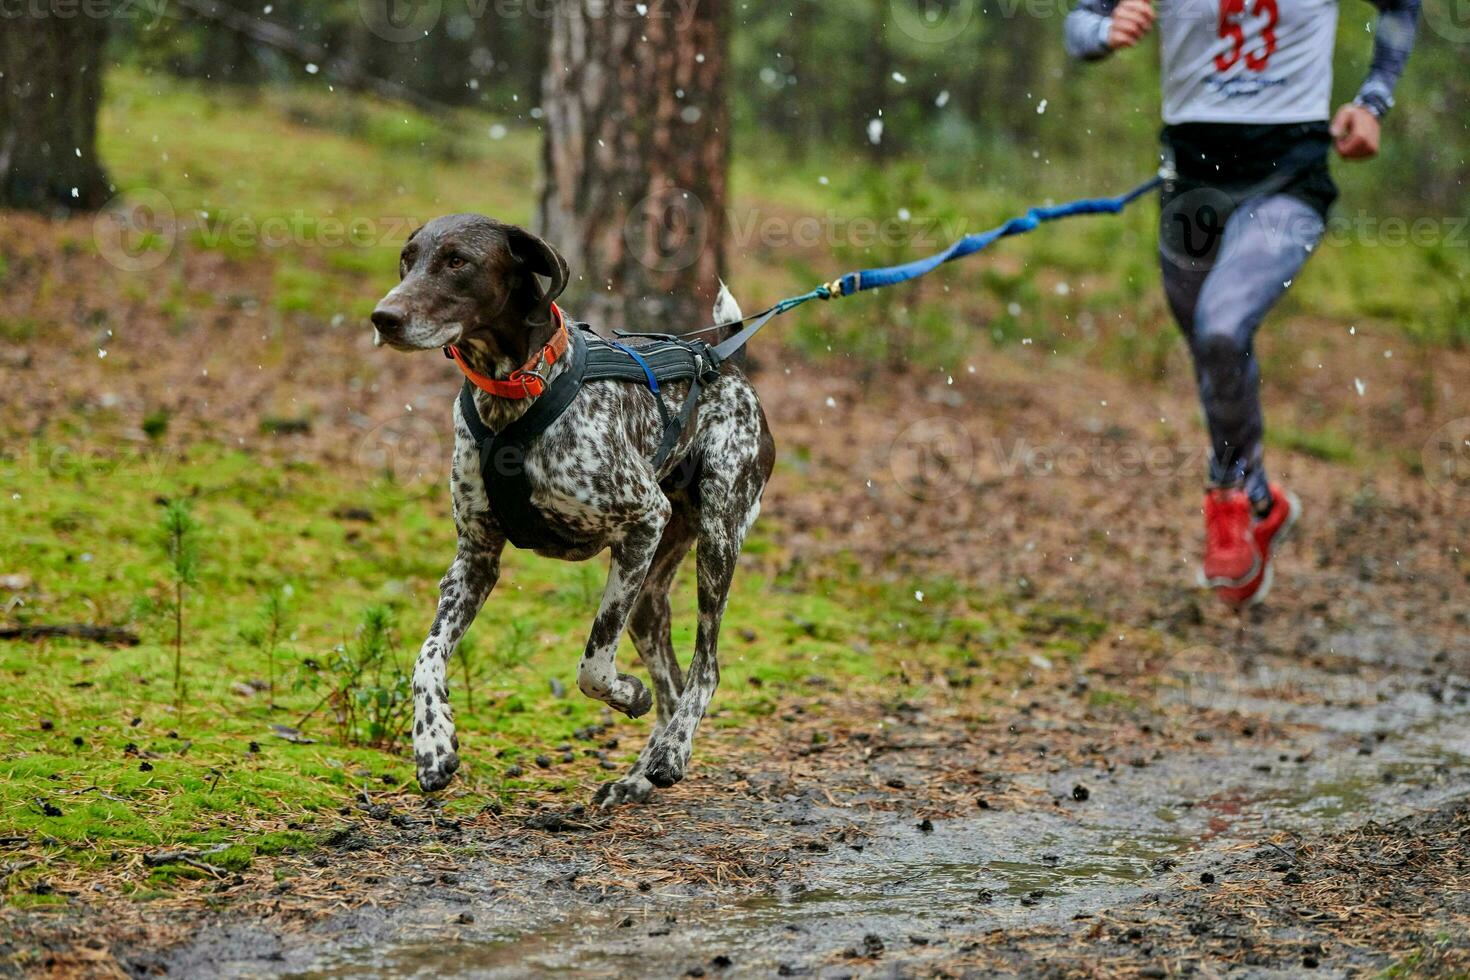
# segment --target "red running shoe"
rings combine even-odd
[[[1258,577],[1263,566],[1262,554],[1251,531],[1252,511],[1250,501],[1242,488],[1214,488],[1207,491],[1203,509],[1206,531],[1205,552],[1201,575],[1202,585],[1219,589],[1244,587]]]
[[[1230,606],[1237,608],[1262,603],[1270,593],[1274,578],[1273,546],[1285,538],[1296,524],[1301,512],[1301,503],[1297,496],[1273,484],[1270,489],[1274,503],[1267,517],[1254,523],[1251,533],[1262,560],[1262,566],[1258,574],[1243,586],[1217,588],[1217,595]]]

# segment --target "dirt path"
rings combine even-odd
[[[918,711],[893,720],[881,737],[842,732],[817,755],[795,751],[789,738],[715,768],[644,810],[602,818],[563,808],[495,817],[437,834],[418,828],[343,835],[343,853],[299,870],[312,907],[337,886],[357,907],[302,926],[287,896],[260,897],[161,956],[134,948],[120,958],[131,971],[185,975],[341,977],[457,975],[520,976],[533,969],[606,976],[964,974],[967,970],[1158,975],[1243,966],[1292,972],[1310,961],[1336,974],[1379,971],[1410,956],[1423,973],[1470,967],[1470,907],[1463,884],[1470,871],[1470,688],[1364,666],[1355,676],[1357,703],[1328,708],[1289,694],[1297,689],[1343,690],[1343,676],[1265,654],[1250,675],[1200,670],[1133,721],[1065,723],[1066,711],[1032,711],[993,731],[973,732]],[[365,872],[380,885],[363,891]]]

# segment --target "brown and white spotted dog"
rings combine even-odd
[[[758,396],[738,365],[727,362],[700,394],[696,411],[673,453],[657,472],[652,464],[663,430],[649,389],[614,380],[588,381],[569,407],[534,443],[525,461],[534,504],[550,523],[587,545],[543,554],[577,562],[611,549],[610,575],[577,672],[581,691],[634,718],[657,704],[657,719],[651,737],[627,775],[600,788],[594,800],[604,807],[646,800],[654,786],[670,787],[685,775],[695,731],[718,685],[718,633],[737,560],[773,465],[774,445]],[[376,343],[411,352],[456,346],[467,369],[502,380],[547,344],[559,326],[551,304],[567,283],[566,262],[549,244],[520,228],[474,214],[437,218],[411,234],[400,256],[400,281],[371,314]],[[414,752],[419,783],[426,792],[444,788],[459,766],[458,745],[446,683],[447,662],[498,580],[506,537],[489,505],[473,437],[455,398],[452,492],[458,554],[441,582],[437,614],[415,664]],[[697,544],[698,634],[688,673],[681,671],[671,640],[669,591],[682,558]],[[499,398],[476,388],[475,407],[488,429],[498,431],[528,409],[530,400]],[[652,680],[653,696],[638,678],[617,671],[616,646],[626,628]],[[717,323],[734,323],[742,314],[723,286],[713,314]],[[682,405],[688,384],[665,385],[668,405]],[[551,367],[551,379],[565,366],[560,361]]]

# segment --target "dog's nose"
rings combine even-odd
[[[404,321],[404,314],[398,310],[386,307],[379,307],[372,312],[370,320],[380,333],[396,334],[401,331]]]

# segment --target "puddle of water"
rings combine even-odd
[[[484,942],[472,944],[444,943],[409,943],[395,946],[385,955],[368,951],[342,954],[336,963],[324,968],[288,975],[299,979],[334,980],[372,976],[386,978],[439,978],[465,975],[469,972],[492,974],[498,972],[524,969],[527,958],[524,942],[507,941],[502,943]]]
[[[1044,891],[1047,914],[1062,918],[1076,914],[1104,887],[1119,895],[1156,874],[1155,861],[1177,858],[1193,844],[1188,837],[1113,826],[1081,827],[1066,814],[986,814],[975,820],[936,822],[932,833],[888,821],[861,850],[842,849],[812,876],[810,886],[783,896],[758,898],[679,915],[676,924],[642,913],[606,912],[539,930],[519,940],[413,943],[384,948],[340,949],[303,972],[291,974],[297,980],[345,980],[362,977],[410,978],[456,976],[494,978],[563,972],[584,976],[677,975],[723,951],[747,967],[776,965],[777,952],[799,962],[811,949],[862,943],[864,934],[941,936],[952,925],[967,921],[1011,922],[1041,910],[1029,894]],[[618,926],[631,916],[631,927]]]
[[[757,908],[779,914],[892,913],[923,919],[931,908],[944,907],[961,898],[968,905],[981,904],[982,891],[995,899],[1026,896],[1039,889],[1054,896],[1095,881],[1104,885],[1133,882],[1153,874],[1157,861],[1176,858],[1192,844],[1188,838],[1166,833],[1105,825],[1089,829],[1059,814],[1026,814],[1019,834],[1016,815],[997,814],[959,821],[939,821],[929,833],[906,828],[879,835],[860,852],[849,852],[824,867],[813,888],[786,901],[770,901]]]
[[[1263,795],[1261,804],[1303,820],[1329,822],[1345,817],[1370,816],[1382,809],[1385,801],[1396,792],[1418,795],[1432,793],[1436,785],[1455,793],[1466,786],[1466,774],[1470,772],[1470,759],[1455,753],[1443,752],[1419,758],[1380,762],[1370,769],[1354,769],[1335,776],[1314,781],[1298,788],[1288,788]]]

